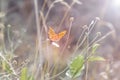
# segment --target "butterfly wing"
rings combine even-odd
[[[50,27],[49,28],[48,35],[51,36],[56,34],[54,30]]]
[[[55,39],[57,35],[54,30],[50,27],[49,28],[48,35],[50,40],[53,41],[55,41]]]
[[[63,31],[58,34],[59,38],[59,40],[65,35],[67,31],[65,30]]]

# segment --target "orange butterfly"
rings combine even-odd
[[[60,40],[66,33],[66,30],[63,31],[57,34],[55,32],[50,26],[49,28],[48,35],[50,40],[55,42]]]

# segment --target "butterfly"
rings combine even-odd
[[[56,42],[60,40],[66,33],[68,31],[65,30],[57,34],[58,33],[54,33],[56,32],[50,27],[49,26],[48,36],[51,41]]]

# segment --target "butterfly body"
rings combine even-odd
[[[66,33],[66,30],[63,31],[57,34],[58,33],[54,33],[56,32],[50,27],[49,28],[48,35],[50,40],[56,42],[60,40]]]

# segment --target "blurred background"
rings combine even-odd
[[[120,68],[119,70],[120,64],[120,0],[62,0],[65,1],[60,0],[56,0],[57,1],[61,1],[61,2],[55,3],[53,7],[51,9],[46,20],[46,23],[47,27],[52,26],[55,30],[59,25],[60,29],[60,30],[57,31],[65,30],[64,29],[68,30],[69,28],[70,21],[70,17],[74,17],[74,20],[72,24],[72,27],[69,40],[69,44],[71,48],[66,51],[67,56],[71,54],[72,54],[72,50],[73,50],[82,31],[82,27],[85,25],[89,25],[93,19],[94,20],[97,17],[101,18],[100,19],[95,26],[90,35],[91,40],[95,36],[96,32],[101,32],[102,36],[108,33],[109,31],[113,31],[113,33],[100,42],[101,43],[100,47],[98,51],[98,55],[100,55],[104,57],[107,61],[103,62],[97,62],[90,64],[89,71],[89,79],[87,80],[120,80]],[[5,12],[5,16],[1,21],[8,27],[4,27],[6,31],[9,27],[7,25],[11,25],[10,29],[13,31],[9,34],[11,38],[12,36],[13,44],[20,44],[18,45],[17,45],[13,53],[19,57],[17,57],[18,63],[25,60],[30,57],[34,56],[36,44],[37,34],[36,23],[35,14],[34,1],[32,0],[0,0],[0,10],[1,12]],[[49,9],[55,0],[42,0],[38,0],[38,5],[39,11],[42,11],[44,15],[46,15]],[[9,42],[6,33],[0,33],[5,35],[4,40],[6,44],[5,44],[8,50],[10,50]],[[62,23],[62,20],[67,11],[67,16],[66,16],[64,21]],[[43,35],[46,34],[44,29],[43,34]],[[74,5],[71,5],[73,1],[74,1]],[[64,42],[64,38],[61,42],[61,43]],[[42,24],[39,26],[42,27]]]

